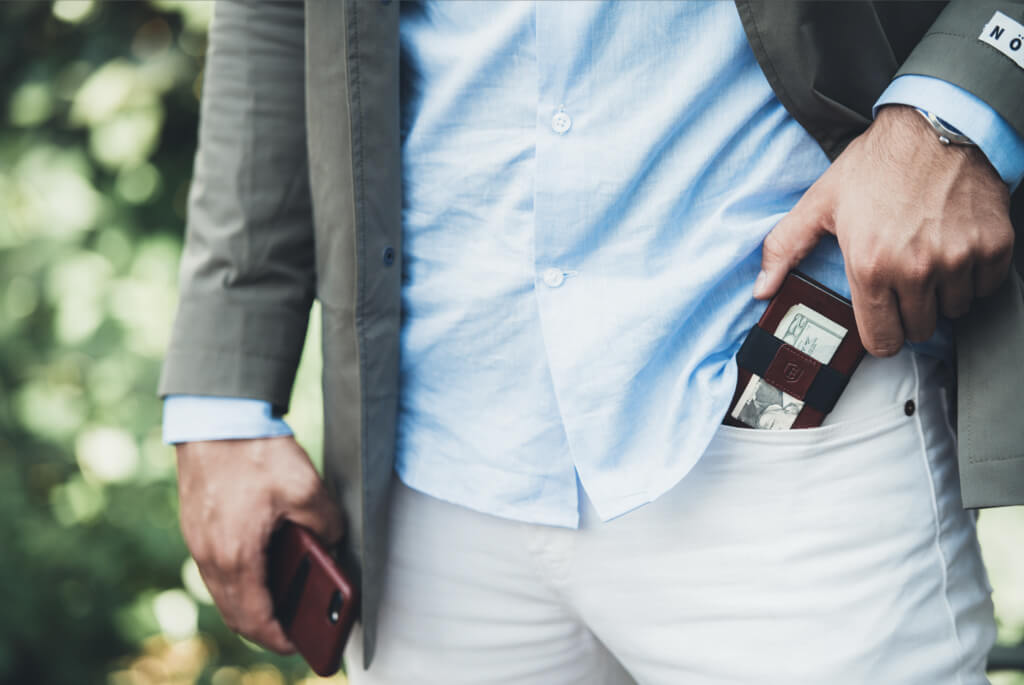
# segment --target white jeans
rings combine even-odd
[[[455,506],[397,484],[391,514],[391,546],[376,657],[368,673],[361,670],[361,635],[356,630],[346,653],[351,684],[656,684],[975,685],[986,682],[984,660],[996,634],[989,588],[977,544],[973,515],[961,510],[944,367],[905,350],[893,359],[866,358],[825,427],[793,431],[761,431],[723,427],[695,469],[677,486],[655,502],[609,522],[601,522],[587,502],[579,531],[513,522]]]

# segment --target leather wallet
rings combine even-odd
[[[737,355],[739,371],[737,387],[723,423],[741,427],[782,430],[819,426],[834,406],[865,352],[857,331],[853,309],[850,301],[803,274],[792,270],[786,277],[780,289],[770,302],[764,314],[745,339]]]

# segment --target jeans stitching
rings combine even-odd
[[[920,454],[927,476],[933,516],[934,532],[933,545],[940,562],[942,586],[942,600],[949,618],[953,635],[958,649],[959,661],[956,671],[957,682],[963,685],[962,669],[965,663],[965,654],[957,626],[954,612],[949,600],[949,588],[947,560],[941,544],[941,525],[935,482],[921,420],[922,411],[924,407],[920,391],[920,374],[916,355],[912,355],[912,363],[914,375],[914,396],[920,411],[914,413],[914,420],[920,447]]]

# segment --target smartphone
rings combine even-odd
[[[272,534],[267,555],[267,577],[275,615],[287,636],[314,671],[324,677],[332,675],[340,668],[342,652],[358,613],[356,588],[349,575],[309,530],[286,519]]]

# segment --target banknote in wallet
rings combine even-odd
[[[850,301],[798,271],[791,271],[763,315],[747,336],[737,355],[739,371],[737,387],[723,423],[735,426],[761,429],[784,430],[819,426],[834,406],[865,352],[858,333]]]

